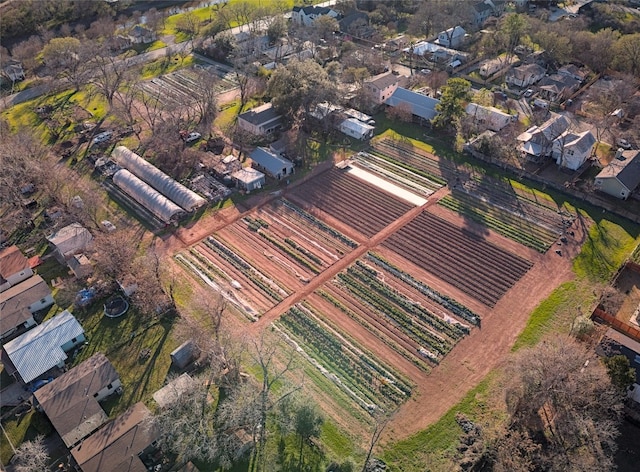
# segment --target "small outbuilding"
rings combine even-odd
[[[161,408],[166,408],[172,404],[183,395],[189,392],[194,388],[195,384],[194,379],[184,372],[183,374],[169,382],[169,383],[154,393],[153,393],[152,397]]]
[[[475,122],[480,124],[493,131],[499,131],[513,122],[517,121],[517,115],[510,115],[495,107],[488,107],[476,104],[477,103],[469,103],[466,108],[466,113],[473,118]]]
[[[261,189],[265,183],[265,175],[261,172],[255,169],[249,167],[245,167],[231,174],[231,178],[235,183],[237,187],[247,192],[250,192],[254,190]]]
[[[198,348],[193,340],[188,340],[182,344],[169,354],[173,365],[176,369],[183,369],[195,360],[196,360],[200,353]]]
[[[88,257],[84,254],[79,254],[71,257],[68,262],[68,265],[75,277],[79,279],[83,279],[91,275],[93,271],[93,267]]]
[[[366,140],[372,138],[375,127],[362,122],[354,118],[348,118],[340,123],[339,128],[340,131],[349,136],[361,140]]]
[[[28,260],[22,253],[16,245],[0,250],[0,293],[32,276],[33,272]]]
[[[76,222],[62,228],[52,235],[47,238],[49,242],[54,248],[54,256],[60,263],[65,264],[73,256],[83,252],[91,248],[93,237],[91,233],[79,223]]]

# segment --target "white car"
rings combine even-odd
[[[620,138],[616,141],[617,146],[626,150],[627,150],[631,149],[631,145],[626,139]]]
[[[186,144],[187,143],[190,143],[198,140],[201,138],[201,134],[197,132],[190,132],[185,139]]]
[[[100,133],[94,137],[92,142],[93,144],[97,144],[105,142],[110,140],[113,135],[114,134],[110,131],[107,131]]]
[[[116,230],[116,226],[111,222],[108,220],[104,220],[100,222],[102,223],[101,224],[107,231],[108,232],[112,232]]]
[[[531,89],[527,89],[524,94],[524,97],[528,98],[532,96],[534,93],[535,92]]]

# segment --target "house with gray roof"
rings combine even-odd
[[[581,133],[577,133],[567,130],[554,140],[552,146],[552,156],[556,161],[559,166],[572,170],[576,170],[585,163],[590,156],[596,141],[594,135],[588,130]]]
[[[595,177],[595,185],[598,190],[618,198],[627,199],[632,192],[637,188],[640,183],[640,150],[619,151],[616,153],[616,157]]]
[[[55,367],[62,368],[67,358],[67,353],[86,341],[83,328],[71,313],[66,310],[4,345],[4,350],[10,365],[4,365],[10,375],[19,374],[21,380],[25,383],[30,382],[45,374]]]
[[[275,154],[267,149],[262,147],[259,147],[252,151],[249,156],[253,163],[253,167],[264,172],[274,178],[280,179],[294,173],[294,166],[292,162],[281,156]]]
[[[282,127],[282,116],[276,112],[271,103],[267,103],[247,111],[239,115],[237,121],[238,128],[257,136],[270,135]]]
[[[549,76],[545,76],[539,83],[539,93],[542,98],[554,102],[560,102],[567,99],[579,88],[581,81],[570,75],[554,74]]]
[[[326,16],[338,19],[340,14],[334,10],[328,7],[314,6],[303,6],[305,7],[295,6],[292,11],[291,18],[292,22],[299,25],[310,26],[318,18],[322,16]]]
[[[523,156],[533,161],[539,161],[541,158],[551,156],[554,140],[564,133],[569,128],[570,124],[566,116],[562,115],[555,115],[540,126],[533,126],[517,137],[517,140],[521,142],[520,149],[523,154]]]
[[[527,87],[536,83],[544,77],[546,72],[544,68],[537,64],[533,63],[531,64],[526,64],[516,67],[515,67],[508,71],[505,77],[505,82],[512,85],[523,88]]]
[[[47,238],[49,242],[54,248],[53,254],[57,260],[63,264],[74,255],[83,252],[91,247],[93,237],[91,233],[79,223],[76,222],[62,228]]]
[[[414,117],[423,123],[432,120],[438,113],[435,107],[441,102],[438,100],[401,87],[398,87],[391,96],[385,102],[388,106],[395,107],[406,103],[410,108]]]
[[[462,44],[466,35],[466,31],[460,26],[455,26],[439,33],[435,44],[439,44],[447,48],[455,48]]]
[[[108,421],[108,417],[98,402],[106,398],[117,391],[121,386],[119,375],[104,354],[97,353],[38,390],[34,394],[37,408],[45,413],[67,447],[72,447]]]

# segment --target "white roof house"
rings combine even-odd
[[[555,115],[540,126],[533,126],[517,137],[517,140],[522,142],[520,149],[526,155],[533,158],[538,158],[544,156],[549,156],[552,152],[553,141],[570,127],[570,123],[566,116],[562,115]]]
[[[3,348],[22,379],[26,384],[54,367],[63,365],[67,357],[65,350],[69,350],[84,341],[84,329],[70,312],[64,311],[6,344]]]
[[[517,116],[506,113],[501,110],[494,107],[487,107],[479,105],[475,103],[469,103],[466,108],[466,113],[474,118],[475,122],[482,123],[488,129],[495,131],[499,131],[511,123],[517,120]]]
[[[588,130],[581,133],[575,133],[567,130],[554,140],[552,147],[552,156],[556,159],[556,163],[561,167],[565,167],[571,170],[577,170],[590,157],[592,149],[596,142],[596,139],[591,132]]]
[[[439,33],[438,36],[437,43],[449,48],[449,47],[454,48],[461,44],[464,39],[466,32],[461,26],[455,26]]]
[[[250,191],[261,188],[265,183],[265,174],[257,170],[250,167],[246,167],[234,172],[230,175],[237,185],[247,191]]]
[[[91,233],[79,223],[76,222],[62,228],[46,239],[55,247],[55,256],[62,262],[76,254],[84,251],[90,247],[93,237]]]

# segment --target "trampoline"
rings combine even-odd
[[[129,304],[122,296],[118,296],[107,301],[104,305],[104,315],[110,318],[116,318],[125,314],[129,308]]]

